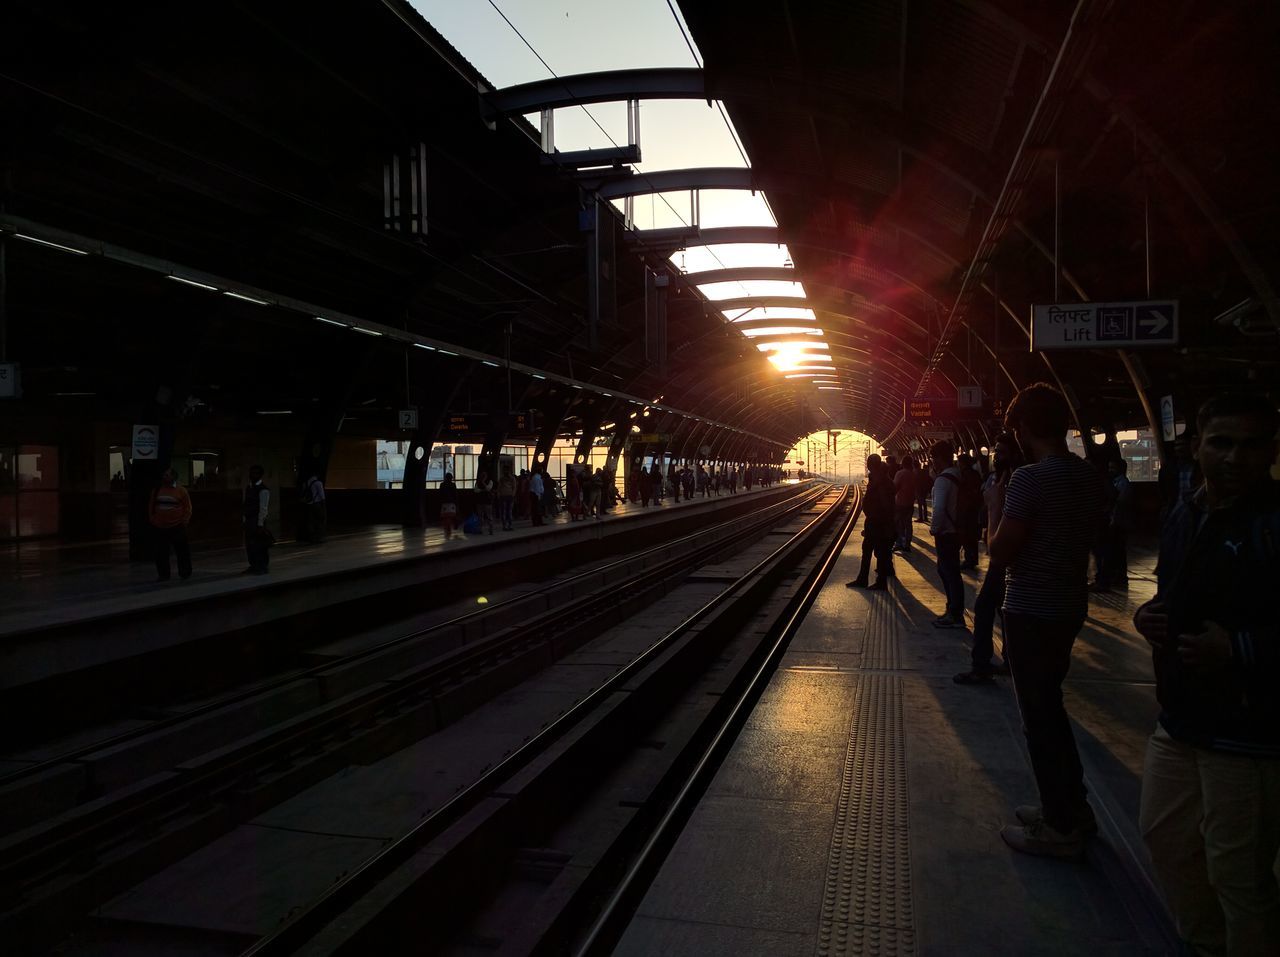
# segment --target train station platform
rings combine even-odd
[[[432,604],[422,590],[436,586],[448,601],[450,584],[467,577],[492,589],[539,578],[556,569],[548,555],[568,548],[572,554],[554,561],[585,561],[682,531],[791,494],[793,484],[781,485],[646,506],[623,501],[601,518],[572,521],[566,511],[534,528],[526,517],[511,531],[469,535],[457,532],[447,541],[440,526],[412,529],[387,525],[334,533],[321,546],[285,541],[273,547],[269,575],[245,575],[245,553],[241,544],[194,551],[191,579],[158,582],[152,562],[129,562],[125,543],[23,545],[4,552],[0,592],[0,690],[36,686],[44,680],[223,635],[281,626],[291,632],[328,627],[324,618],[338,608],[358,617],[374,602],[388,615]],[[537,572],[515,564],[524,558],[540,562]]]
[[[1130,624],[1133,609],[1154,592],[1154,551],[1131,549],[1131,584],[1127,592],[1092,595],[1088,620],[1076,643],[1065,695],[1101,829],[1080,863],[1023,856],[1006,847],[998,835],[1018,804],[1039,803],[1009,678],[984,686],[957,686],[952,675],[968,670],[970,631],[933,629],[944,603],[924,525],[916,524],[916,549],[895,561],[898,576],[886,593],[847,589],[860,560],[861,538],[855,533],[739,738],[644,898],[616,953],[623,955],[948,955],[1125,955],[1177,953],[1167,919],[1152,892],[1136,821],[1144,746],[1157,714],[1149,652]],[[979,572],[965,572],[969,609],[987,561]]]

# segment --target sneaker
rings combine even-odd
[[[866,579],[859,578],[846,583],[846,588],[868,588],[868,583]]]
[[[994,685],[995,681],[993,676],[990,672],[974,671],[969,671],[956,674],[953,677],[953,682],[962,685]]]
[[[1042,821],[1029,825],[1007,825],[1001,829],[1000,836],[1008,846],[1019,852],[1032,855],[1068,859],[1078,859],[1083,855],[1084,847],[1083,837],[1077,833],[1062,834]]]
[[[1091,807],[1086,804],[1079,814],[1076,825],[1072,829],[1072,834],[1081,838],[1096,835],[1098,831],[1098,824]],[[1015,815],[1022,824],[1029,826],[1037,825],[1043,823],[1043,811],[1041,806],[1035,805],[1020,805],[1015,808]]]
[[[934,627],[942,629],[956,629],[965,628],[964,623],[948,616],[944,616],[934,621]]]
[[[887,590],[888,586],[886,578],[880,578],[875,583],[868,586],[868,590],[880,590],[882,591]]]

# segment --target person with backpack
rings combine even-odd
[[[1003,605],[1006,583],[1006,568],[991,560],[974,604],[973,641],[970,670],[952,676],[956,684],[970,685],[993,684],[995,674],[1009,674],[1008,663],[994,664],[994,624],[996,615]],[[1003,515],[1005,493],[1011,474],[1022,463],[1015,436],[1008,432],[1002,432],[995,440],[993,459],[995,464],[983,485],[983,493],[989,539],[995,536]]]
[[[961,544],[958,503],[961,479],[951,444],[940,440],[930,448],[931,460],[936,477],[933,484],[933,512],[930,529],[935,541],[937,571],[941,580],[946,598],[945,612],[932,623],[938,628],[953,629],[965,627],[963,582],[960,571],[960,550]]]
[[[845,585],[851,588],[868,588],[872,590],[886,590],[888,578],[894,577],[892,547],[896,534],[894,519],[894,490],[885,466],[878,455],[872,453],[867,460],[868,483],[863,503],[863,516],[864,522],[861,566],[857,577]],[[873,553],[876,559],[876,581],[869,585],[870,564]]]
[[[1225,394],[1212,397],[1198,410],[1194,452],[1204,483],[1172,508],[1161,536],[1155,597],[1137,610],[1133,624],[1151,646],[1160,715],[1146,749],[1138,824],[1181,936],[1196,953],[1254,957],[1276,954],[1280,943],[1280,887],[1275,869],[1280,844],[1280,634],[1275,613],[1275,590],[1280,578],[1280,485],[1270,476],[1280,448],[1276,435],[1280,422],[1275,403],[1259,396]]]

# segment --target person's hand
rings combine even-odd
[[[1166,607],[1163,602],[1153,600],[1142,605],[1135,614],[1134,619],[1135,628],[1148,642],[1157,648],[1163,649],[1168,639],[1168,616]]]
[[[1182,634],[1178,636],[1177,648],[1179,656],[1185,664],[1203,667],[1218,667],[1230,663],[1232,656],[1231,636],[1228,631],[1217,623],[1206,621],[1201,631],[1193,634]]]

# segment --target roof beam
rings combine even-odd
[[[493,112],[500,114],[526,114],[559,108],[605,102],[652,99],[709,99],[706,93],[704,74],[700,68],[651,68],[643,69],[594,72],[541,80],[509,87],[489,93],[487,100]]]

